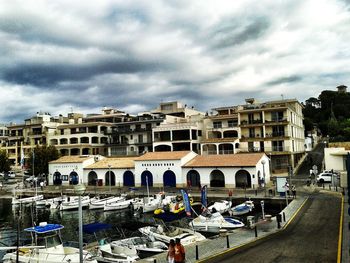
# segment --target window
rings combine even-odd
[[[282,121],[283,119],[283,111],[277,111],[275,112],[271,112],[271,120],[275,122]]]
[[[238,121],[236,120],[228,120],[228,127],[236,127],[238,125]]]
[[[220,121],[216,121],[214,122],[213,123],[213,127],[216,128],[222,128],[222,122]]]

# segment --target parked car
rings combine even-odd
[[[324,172],[317,175],[317,183],[331,183],[333,179],[334,177],[335,179],[337,175],[332,173]]]

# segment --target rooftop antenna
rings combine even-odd
[[[284,95],[282,93],[281,96],[282,100],[284,100]]]
[[[71,113],[73,113],[73,107],[72,106],[70,107]]]

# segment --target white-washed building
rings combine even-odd
[[[135,186],[135,182],[134,167],[135,167],[134,162],[135,157],[125,157],[115,158],[109,157],[111,158],[105,158],[84,168],[84,178],[87,178],[88,185],[92,185],[101,186],[103,185],[108,186]]]
[[[188,183],[195,187],[202,185],[208,185],[208,187],[242,188],[256,188],[263,185],[264,182],[269,184],[270,180],[270,165],[269,158],[263,153],[252,153],[250,154],[239,154],[217,155],[199,155],[195,157],[183,166],[182,172]]]
[[[81,183],[87,184],[88,182],[87,177],[84,177],[84,169],[90,165],[104,158],[103,156],[98,155],[94,156],[64,156],[60,158],[49,163],[49,185],[70,185],[83,184]]]
[[[146,186],[148,181],[148,186],[163,187],[181,187],[186,186],[186,178],[182,170],[182,166],[194,158],[197,154],[193,152],[189,151],[178,151],[174,152],[151,152],[147,153],[140,157],[135,160],[135,182],[136,186]]]

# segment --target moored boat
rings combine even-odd
[[[60,205],[60,209],[61,211],[70,210],[74,210],[79,208],[79,196],[74,196],[72,197],[68,196]],[[83,208],[88,206],[90,202],[90,197],[88,196],[82,196],[81,199],[81,205]]]
[[[214,214],[209,213],[201,215],[200,215],[189,223],[189,226],[193,227],[195,230],[202,231],[207,231],[213,229],[218,229],[216,230],[225,229],[229,229],[227,230],[243,227],[244,225],[242,222],[236,219],[228,217],[224,217],[218,212],[212,213]]]
[[[34,196],[22,198],[17,198],[13,197],[12,200],[12,205],[27,204],[33,203],[37,201],[41,200],[45,197],[42,195],[36,195]]]
[[[208,207],[208,210],[212,213],[219,212],[221,214],[228,212],[231,207],[232,203],[229,201],[225,200],[221,200],[221,201],[214,202],[214,204]]]
[[[4,257],[2,262],[7,263],[17,262],[22,263],[40,262],[53,263],[64,263],[68,262],[72,263],[76,263],[80,262],[80,258],[79,249],[71,247],[65,247],[62,242],[60,234],[60,230],[64,228],[62,225],[56,224],[48,224],[44,222],[39,224],[39,226],[23,229],[27,232],[30,232],[32,235],[32,248],[25,248],[19,249],[18,262],[16,258],[17,257],[16,252],[12,252],[6,253]],[[97,263],[97,262],[88,251],[83,251],[83,262],[86,263]]]
[[[246,214],[250,212],[254,209],[254,205],[253,201],[249,200],[243,203],[233,207],[230,210],[230,214],[233,215],[241,215]]]
[[[121,201],[125,200],[125,196],[120,196],[116,197],[114,196],[110,196],[112,197],[102,198],[95,198],[94,200],[90,200],[89,207],[89,209],[103,209],[105,204],[107,204]]]
[[[147,236],[156,240],[162,241],[168,244],[169,244],[171,239],[175,239],[178,238],[181,240],[181,244],[185,246],[188,245],[192,244],[196,242],[205,240],[205,237],[201,234],[192,230],[188,229],[171,226],[167,227],[159,225],[157,226],[148,226],[140,228],[139,229],[139,230],[143,235]]]

